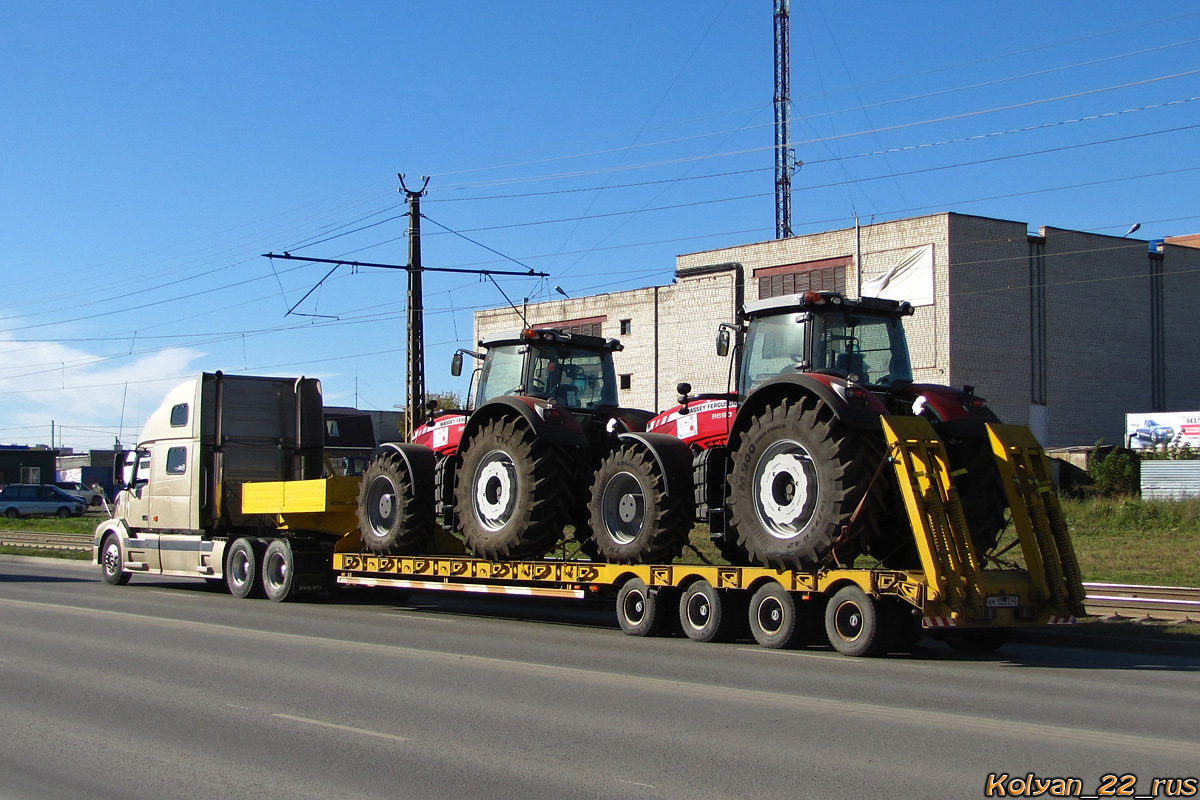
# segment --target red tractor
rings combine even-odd
[[[461,374],[464,353],[482,361],[469,410],[438,413],[414,433],[415,443],[383,444],[364,474],[358,502],[359,527],[365,548],[383,554],[427,554],[439,514],[444,528],[460,530],[466,548],[478,556],[496,560],[539,558],[553,548],[572,524],[581,550],[594,558],[620,562],[674,559],[683,548],[692,519],[691,450],[675,437],[643,433],[651,412],[619,408],[612,352],[622,349],[619,341],[549,329],[529,329],[491,336],[480,342],[486,353],[459,350],[452,363],[452,374]]]
[[[713,539],[730,562],[799,569],[849,564],[864,551],[891,566],[913,566],[917,558],[891,470],[882,468],[886,449],[879,417],[886,415],[922,415],[929,418],[945,443],[974,542],[981,553],[991,549],[1004,525],[1005,500],[984,425],[997,419],[971,389],[914,383],[902,319],[914,312],[909,303],[869,298],[854,301],[827,291],[764,299],[747,305],[742,325],[721,325],[717,352],[728,356],[732,334],[737,335],[737,391],[726,394],[689,396],[690,385],[680,384],[680,404],[648,422],[648,431],[675,435],[693,448],[697,510],[709,521]]]

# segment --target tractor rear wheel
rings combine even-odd
[[[879,459],[869,457],[876,449],[867,447],[862,434],[844,425],[827,405],[813,398],[780,401],[754,418],[732,455],[733,467],[730,476],[730,526],[736,533],[738,544],[756,564],[785,569],[804,569],[848,563],[859,553],[872,528],[865,524],[856,529],[857,537],[845,542],[843,531],[870,483]]]
[[[602,462],[593,482],[589,507],[592,539],[602,559],[611,563],[669,563],[679,556],[687,541],[692,521],[680,499],[667,494],[666,478],[656,460],[642,449],[631,445],[626,445],[609,454]]]
[[[993,549],[1006,526],[1007,497],[987,435],[981,438],[976,437],[950,438],[945,441],[950,466],[955,475],[954,481],[975,550],[981,555]]]
[[[456,493],[456,512],[467,548],[480,557],[496,560],[542,557],[561,538],[566,523],[570,520],[573,497],[573,465],[567,451],[543,441],[522,421],[515,419],[498,419],[487,423],[466,443]]]
[[[436,526],[431,498],[422,496],[414,490],[414,479],[406,462],[395,452],[384,451],[375,456],[363,474],[356,511],[363,545],[367,550],[384,555],[411,555],[421,553],[430,542]]]

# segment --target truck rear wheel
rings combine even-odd
[[[225,575],[231,594],[239,598],[262,597],[264,593],[262,574],[262,545],[258,541],[240,537],[230,547],[226,557]]]
[[[268,545],[262,560],[262,580],[265,593],[268,599],[278,602],[294,599],[295,595],[295,576],[296,558],[290,542],[286,539],[275,539]]]
[[[405,461],[395,452],[384,451],[375,456],[364,472],[356,511],[363,545],[367,550],[384,555],[410,555],[422,552],[431,540],[436,525],[431,498],[419,496],[414,490],[414,480]]]
[[[834,561],[849,563],[861,550],[862,541],[841,542],[835,559],[832,551],[869,484],[879,461],[871,459],[860,434],[841,423],[826,404],[812,398],[782,401],[754,418],[732,455],[734,464],[730,476],[730,525],[736,533],[738,544],[756,564],[784,569],[806,569],[830,565]]]
[[[624,446],[609,454],[602,462],[593,482],[589,506],[592,540],[602,559],[611,563],[631,564],[640,563],[668,563],[678,557],[686,543],[691,521],[680,500],[669,495],[666,486],[666,480],[654,458],[635,446]]]
[[[512,419],[498,419],[487,423],[466,443],[456,494],[456,511],[466,547],[480,557],[496,560],[535,558],[545,554],[561,537],[572,507],[573,465],[565,450],[540,440],[523,422]]]

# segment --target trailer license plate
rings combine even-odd
[[[990,608],[1014,608],[1019,607],[1020,599],[1018,595],[1013,595],[1002,594],[998,595],[989,595],[986,599],[986,606]]]

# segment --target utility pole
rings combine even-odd
[[[790,99],[790,65],[789,0],[774,0],[774,58],[775,170],[776,238],[781,239],[793,236],[791,225],[791,178],[795,159],[791,150]]]
[[[423,330],[423,302],[420,236],[420,199],[425,193],[430,178],[424,176],[421,188],[415,191],[408,189],[404,182],[404,174],[398,174],[402,189],[408,201],[409,217],[408,239],[409,243],[407,314],[407,351],[406,392],[405,439],[411,442],[413,430],[420,425],[424,418],[425,385]]]

